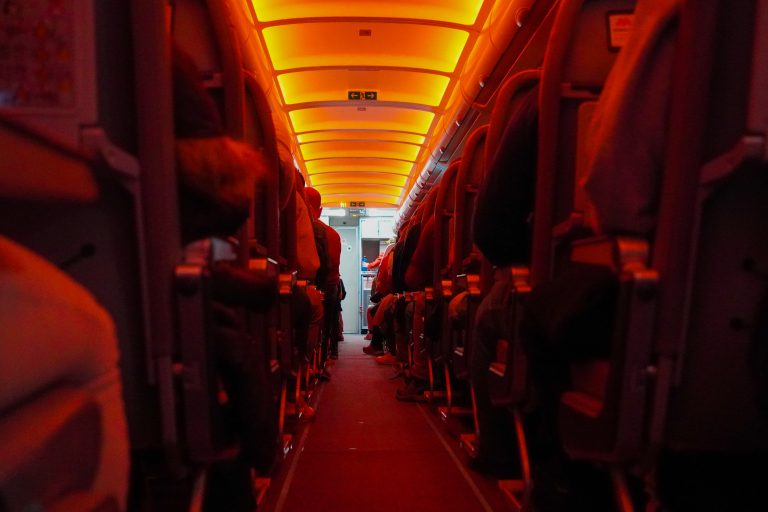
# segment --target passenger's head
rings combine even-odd
[[[232,235],[247,219],[254,196],[256,181],[264,179],[267,171],[266,163],[262,155],[245,144],[236,141],[225,135],[220,115],[212,99],[203,86],[200,73],[191,58],[175,48],[173,64],[175,143],[179,198],[179,210],[182,240],[185,244],[201,238]]]
[[[322,201],[320,193],[315,189],[311,187],[305,187],[305,196],[313,218],[318,219],[322,212],[321,200]]]

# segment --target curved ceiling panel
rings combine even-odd
[[[426,138],[422,135],[403,132],[385,131],[372,131],[349,130],[345,131],[324,131],[304,133],[297,136],[297,139],[300,144],[315,142],[349,140],[364,140],[379,141],[402,142],[421,145],[425,142]]]
[[[400,160],[374,159],[336,158],[334,159],[315,160],[306,163],[306,168],[310,176],[321,173],[336,172],[358,172],[362,173],[371,172],[382,172],[409,176],[413,166],[410,162]]]
[[[380,184],[401,187],[405,185],[407,181],[407,176],[395,174],[379,172],[331,172],[327,173],[317,174],[311,176],[310,180],[313,186],[317,185],[340,184]]]
[[[260,21],[271,21],[286,19],[338,16],[365,17],[385,17],[430,20],[469,25],[473,24],[483,2],[482,0],[423,0],[416,2],[412,0],[390,0],[386,2],[366,0],[353,2],[317,0],[251,0]]]
[[[411,103],[437,107],[440,103],[451,79],[446,75],[409,71],[392,70],[387,72],[355,70],[331,70],[327,69],[286,73],[278,75],[277,79],[287,105],[315,102],[347,101],[349,91],[378,91],[378,101]]]
[[[415,68],[453,73],[469,35],[468,31],[432,25],[409,25],[407,31],[398,23],[362,22],[321,22],[272,26],[263,29],[263,35],[275,70],[322,67],[348,67],[352,66],[377,67]]]
[[[291,111],[289,114],[295,133],[310,131],[348,129],[389,130],[412,132],[423,134],[427,133],[435,114],[431,112],[402,108],[381,107],[334,106],[319,108],[309,108]]]
[[[399,199],[405,197],[405,188],[423,168],[427,145],[431,152],[445,131],[438,127],[455,121],[443,116],[456,114],[449,99],[461,95],[457,85],[468,65],[473,48],[485,31],[496,0],[294,0],[248,0],[243,3],[250,11],[248,26],[256,32],[244,43],[259,45],[259,62],[274,81],[266,88],[275,91],[270,101],[281,126],[290,132],[290,140],[283,136],[281,142],[291,149],[293,160],[306,174],[310,182],[323,189],[324,205],[363,201],[381,205],[399,205]]]
[[[393,142],[349,141],[331,141],[301,144],[301,152],[305,162],[312,160],[326,158],[336,158],[340,156],[358,158],[387,158],[404,160],[414,162],[422,147],[412,144]]]

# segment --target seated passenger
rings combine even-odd
[[[432,284],[434,269],[434,216],[431,215],[422,228],[413,255],[405,272],[405,282],[408,289],[415,291],[414,298],[414,307],[412,323],[413,353],[413,362],[404,386],[396,390],[396,398],[401,401],[414,402],[425,402],[424,391],[428,390],[428,367],[429,351],[424,327],[425,317],[428,313],[424,288]]]
[[[338,355],[339,328],[338,319],[341,308],[339,296],[340,273],[339,269],[341,253],[341,238],[335,230],[321,221],[320,217],[322,210],[320,193],[312,187],[305,187],[305,194],[315,230],[315,238],[319,254],[321,249],[324,253],[317,276],[316,284],[324,292],[325,335],[330,339],[329,347],[331,359],[336,359]]]
[[[311,285],[304,288],[295,288],[291,295],[293,316],[294,340],[301,364],[305,364],[319,346],[323,319],[323,301],[322,292]],[[297,277],[314,284],[321,267],[312,219],[305,195],[304,179],[299,170],[291,171],[294,176],[295,216],[296,225],[295,234]],[[303,395],[299,395],[299,402],[298,406],[301,410],[301,420],[306,421],[313,420],[316,411],[304,401]],[[330,374],[325,370],[319,377],[325,380],[330,380]]]
[[[363,348],[363,352],[370,355],[383,355],[384,345],[384,321],[390,310],[393,297],[385,301],[386,298],[391,296],[391,272],[392,252],[396,244],[390,244],[385,250],[383,258],[374,281],[374,286],[372,289],[371,301],[376,303],[374,308],[373,315],[369,321],[369,329],[372,334],[371,344]]]
[[[311,209],[305,196],[305,188],[303,178],[297,169],[295,173],[296,219],[296,234],[297,278],[316,284],[318,274],[321,272],[321,262],[315,235],[315,231]],[[320,340],[323,317],[323,304],[322,291],[310,285],[304,291],[294,290],[294,302],[299,301],[308,303],[301,309],[308,312],[310,316],[300,315],[295,315],[294,320],[297,331],[296,339],[301,358],[309,356],[317,346]]]
[[[392,254],[392,267],[391,271],[392,289],[393,293],[401,293],[409,290],[405,281],[406,272],[411,259],[416,248],[421,230],[421,217],[423,213],[423,208],[419,207],[404,226]],[[385,364],[397,364],[403,366],[408,364],[409,340],[408,319],[406,313],[406,304],[404,300],[393,302],[393,310],[391,320],[390,352],[376,359],[378,363]]]

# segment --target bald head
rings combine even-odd
[[[322,210],[321,201],[321,196],[319,192],[315,189],[311,187],[305,187],[304,191],[308,206],[312,210],[312,214],[315,219],[319,218],[321,214]]]

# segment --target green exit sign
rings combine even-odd
[[[377,101],[378,97],[377,91],[348,91],[348,100],[353,100],[357,101],[362,100],[373,101]]]

